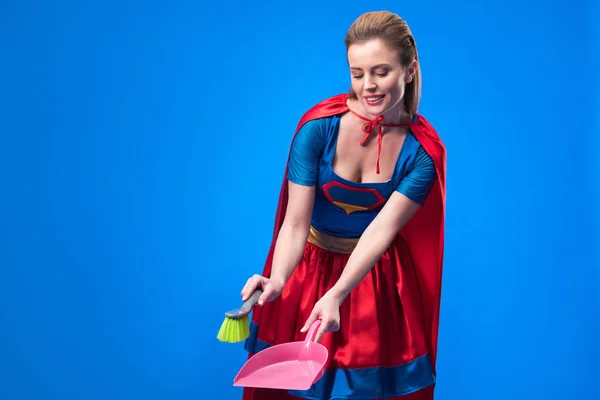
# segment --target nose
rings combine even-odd
[[[375,81],[373,77],[366,75],[368,76],[365,76],[364,86],[365,90],[371,91],[375,91],[376,87],[376,85]]]

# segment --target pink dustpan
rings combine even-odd
[[[317,319],[311,326],[304,341],[299,341],[275,345],[258,352],[246,362],[234,379],[234,386],[294,390],[307,390],[322,377],[328,357],[328,351],[324,346],[314,341],[321,321]]]

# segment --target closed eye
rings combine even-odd
[[[381,77],[386,77],[388,74],[387,70],[386,72],[380,73],[375,73],[376,76]],[[355,79],[359,79],[363,77],[363,75],[353,75],[354,80]]]

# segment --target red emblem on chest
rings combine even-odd
[[[377,208],[385,202],[385,198],[374,188],[360,188],[347,185],[336,181],[332,181],[322,186],[323,191],[328,200],[345,211],[348,215],[354,212],[370,210]]]

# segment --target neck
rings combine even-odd
[[[383,113],[383,123],[394,124],[401,124],[410,123],[412,119],[411,115],[405,110],[403,101],[400,101],[397,105],[388,110]],[[349,99],[347,102],[348,107],[355,112],[363,116],[372,120],[376,119],[379,115],[369,113],[359,101],[355,99]]]

